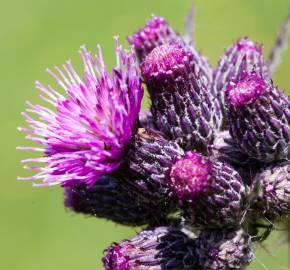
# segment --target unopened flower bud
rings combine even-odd
[[[234,226],[240,223],[244,209],[244,203],[245,189],[244,184],[237,171],[227,164],[222,162],[205,157],[195,152],[187,152],[184,157],[180,158],[172,167],[167,180],[173,197],[179,201],[184,212],[185,218],[196,227],[205,228],[230,227]]]
[[[240,81],[231,83],[226,92],[228,111],[229,131],[234,141],[242,151],[251,157],[264,162],[271,162],[275,160],[281,160],[287,157],[290,149],[290,102],[289,98],[271,84],[255,73],[246,74]]]
[[[220,108],[218,103],[210,91],[209,86],[211,79],[206,77],[201,69],[197,60],[192,51],[187,49],[179,43],[172,45],[165,45],[155,48],[145,59],[141,65],[142,74],[148,89],[152,103],[151,109],[153,117],[159,130],[161,131],[170,139],[178,140],[186,149],[197,149],[204,150],[207,144],[212,142],[215,132],[219,129],[220,123]]]
[[[154,17],[148,21],[144,27],[139,30],[133,35],[128,37],[129,43],[134,46],[137,55],[140,61],[141,61],[155,48],[161,45],[174,43],[181,42],[181,39],[177,33],[170,27],[165,19],[161,17]]]
[[[225,229],[223,230],[208,230],[202,231],[198,238],[196,246],[196,253],[198,257],[200,268],[206,270],[227,270],[242,269],[246,266],[252,261],[254,256],[250,236],[246,232],[241,229]]]
[[[277,164],[273,164],[261,170],[255,177],[254,181],[255,189],[258,195],[256,204],[252,207],[260,212],[261,217],[266,217],[271,220],[284,216],[290,213],[290,165],[288,161]]]
[[[220,101],[224,114],[225,112],[225,91],[229,85],[231,81],[235,80],[239,81],[245,72],[250,72],[254,69],[258,73],[266,78],[269,78],[267,65],[264,59],[261,45],[254,42],[247,38],[242,38],[229,47],[225,53],[220,60],[217,67],[214,72],[213,85],[212,91],[216,94]]]
[[[152,230],[143,231],[132,238],[124,241],[118,244],[114,244],[106,250],[106,253],[103,259],[103,262],[105,270],[189,270],[196,269],[196,257],[194,251],[195,244],[194,240],[189,238],[186,234],[177,229],[171,229],[167,227],[158,227]]]

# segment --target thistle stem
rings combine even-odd
[[[194,32],[194,23],[195,11],[195,7],[193,3],[186,17],[184,27],[184,32],[183,39],[186,44],[193,44],[194,42],[194,36],[193,38]]]
[[[271,76],[275,73],[278,67],[281,62],[281,60],[283,52],[287,50],[288,44],[288,40],[290,33],[290,9],[289,7],[288,14],[288,15],[281,27],[274,44],[271,49],[269,59],[269,71]]]

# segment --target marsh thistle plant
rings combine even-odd
[[[205,56],[198,50],[192,37],[193,28],[192,23],[194,12],[192,8],[187,16],[184,35],[178,34],[163,17],[153,17],[134,34],[127,33],[129,46],[128,50],[123,49],[116,36],[116,63],[112,70],[107,69],[103,60],[101,47],[97,45],[97,53],[90,53],[83,45],[79,51],[83,66],[81,72],[77,72],[70,60],[62,66],[47,70],[58,87],[45,86],[39,82],[35,84],[47,106],[27,102],[27,109],[23,114],[28,126],[19,128],[36,146],[22,146],[17,148],[38,152],[39,156],[23,160],[25,168],[33,171],[31,176],[18,178],[32,181],[34,186],[46,186],[59,185],[63,190],[65,207],[78,214],[107,219],[119,224],[130,226],[142,226],[143,230],[131,238],[112,245],[105,249],[102,262],[105,270],[218,270],[245,269],[254,259],[254,244],[266,239],[274,224],[289,222],[290,204],[290,98],[272,81],[272,76],[279,62],[289,34],[290,17],[285,22],[271,51],[270,57],[264,56],[263,45],[246,37],[238,37],[226,50],[215,67],[211,67]],[[140,110],[144,89],[147,89],[151,105],[146,109]]]

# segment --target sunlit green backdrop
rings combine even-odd
[[[74,215],[64,210],[62,202],[62,193],[60,188],[32,188],[30,182],[16,181],[16,175],[26,175],[19,162],[23,158],[28,157],[30,153],[23,153],[15,150],[16,145],[26,144],[22,136],[15,127],[25,125],[20,113],[25,107],[25,100],[37,101],[37,92],[34,87],[34,81],[38,79],[45,83],[52,82],[44,69],[61,64],[70,57],[79,68],[80,62],[77,51],[81,44],[85,44],[93,51],[97,42],[103,46],[106,63],[111,67],[114,62],[114,43],[112,37],[117,34],[121,36],[121,41],[125,44],[125,37],[133,32],[149,18],[151,14],[165,16],[178,31],[182,31],[185,15],[191,4],[191,0],[145,0],[141,1],[131,0],[83,0],[79,1],[69,0],[0,0],[0,37],[1,135],[1,144],[0,235],[0,269],[25,270],[81,270],[102,269],[101,260],[103,249],[111,243],[133,235],[137,229],[129,229],[106,221]],[[253,39],[263,43],[267,54],[280,24],[287,14],[288,0],[196,0],[197,13],[196,20],[196,40],[198,46],[214,65],[227,46],[239,37],[248,35]],[[287,247],[278,245],[279,238],[276,234],[272,241],[265,244],[256,255],[256,260],[251,269],[271,269],[287,269]],[[281,88],[290,90],[290,51],[284,55],[284,60],[274,78]]]

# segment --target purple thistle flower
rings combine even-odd
[[[101,49],[98,45],[98,53],[95,57],[82,46],[80,53],[84,67],[82,78],[77,74],[69,61],[63,66],[63,70],[56,67],[56,73],[48,69],[48,71],[56,81],[66,92],[66,96],[62,95],[50,86],[46,87],[36,81],[36,87],[46,95],[40,97],[53,106],[54,110],[38,105],[34,105],[28,102],[29,108],[25,111],[36,114],[35,119],[27,113],[23,113],[30,128],[20,128],[20,130],[29,133],[26,138],[40,144],[44,148],[19,147],[25,149],[44,152],[44,156],[39,158],[31,158],[23,161],[24,163],[37,162],[46,166],[25,166],[25,168],[39,171],[36,175],[19,179],[26,179],[34,181],[43,181],[39,185],[70,184],[79,182],[91,185],[95,183],[102,174],[111,172],[119,167],[126,146],[133,135],[143,93],[134,51],[124,52],[116,40],[116,48],[117,64],[111,75],[106,70],[102,56]]]
[[[238,173],[232,167],[225,163],[205,157],[193,151],[186,153],[184,157],[178,159],[171,169],[168,175],[167,182],[173,197],[179,200],[185,218],[196,227],[205,228],[209,228],[232,227],[240,223],[244,212],[244,206],[245,188],[242,180]]]
[[[220,60],[217,67],[214,72],[212,90],[217,96],[221,103],[223,111],[225,110],[224,105],[225,107],[225,91],[229,85],[231,81],[239,81],[245,72],[250,72],[254,69],[257,73],[266,78],[269,78],[268,72],[268,68],[266,64],[264,59],[261,45],[254,42],[247,38],[242,38],[229,47],[225,53]]]
[[[166,205],[158,203],[148,194],[146,200],[141,196],[135,194],[126,186],[110,176],[104,175],[89,189],[84,183],[77,183],[71,186],[66,187],[64,194],[65,199],[64,203],[67,208],[77,213],[103,218],[122,224],[132,226],[139,226],[147,224],[154,225],[159,225],[165,222],[167,216],[173,208],[173,204],[168,204]]]
[[[196,257],[194,251],[195,241],[179,230],[167,227],[158,227],[152,230],[143,231],[132,238],[124,241],[118,244],[114,244],[106,250],[106,254],[103,258],[103,262],[105,270],[187,270],[196,269]]]
[[[180,44],[173,45],[165,45],[155,48],[145,59],[141,64],[141,68],[143,77],[148,89],[152,103],[151,110],[157,127],[162,132],[170,139],[178,140],[186,149],[197,148],[203,150],[207,144],[213,140],[215,131],[219,128],[220,122],[218,117],[220,108],[209,90],[210,78],[206,77],[202,69],[196,59],[192,51]]]
[[[254,210],[258,210],[261,217],[265,217],[271,220],[274,220],[290,213],[290,163],[286,161],[279,164],[272,164],[264,168],[255,176],[254,183],[254,190],[257,194],[257,200],[253,207]]]
[[[285,96],[282,92],[278,90],[270,83],[255,73],[245,74],[241,80],[230,84],[226,91],[228,112],[229,130],[234,141],[242,151],[251,157],[264,162],[271,162],[275,160],[280,160],[286,158],[290,149],[290,102],[289,97]]]
[[[140,61],[141,62],[154,48],[164,44],[180,42],[182,40],[177,33],[170,27],[165,19],[161,17],[153,17],[147,22],[145,26],[140,29],[134,34],[127,39],[129,43],[134,46],[137,55]]]
[[[208,230],[202,231],[197,240],[196,247],[196,252],[199,262],[201,269],[208,270],[225,270],[244,269],[253,259],[254,255],[250,236],[246,232],[241,229],[225,229],[221,230]]]

